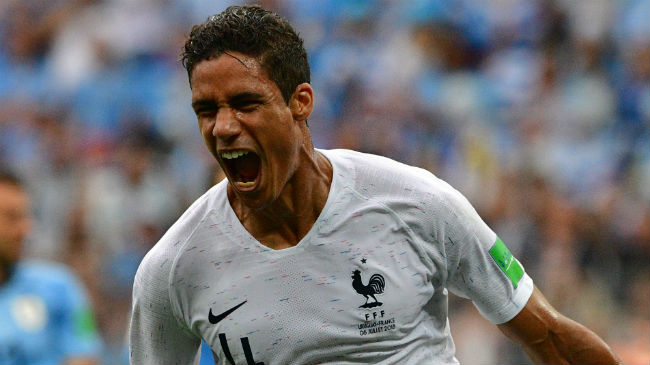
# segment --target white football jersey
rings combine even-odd
[[[247,232],[232,210],[226,194],[227,180],[217,184],[191,206],[147,255],[137,273],[134,288],[130,338],[132,364],[189,364],[197,361],[201,338],[211,346],[218,365],[347,364],[458,364],[447,316],[448,289],[460,296],[471,299],[482,315],[496,324],[511,320],[525,305],[533,290],[533,282],[518,262],[460,193],[426,170],[405,165],[386,158],[347,150],[320,150],[333,165],[333,179],[326,204],[311,230],[295,247],[275,251],[261,244]]]

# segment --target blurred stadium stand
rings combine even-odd
[[[312,65],[312,83],[316,92],[316,109],[309,122],[317,148],[350,148],[384,155],[428,169],[463,192],[524,265],[547,297],[564,313],[590,327],[611,344],[627,365],[650,363],[650,17],[650,1],[644,0],[313,0],[263,0],[258,2],[288,18],[304,37]],[[141,258],[179,214],[215,180],[216,164],[204,149],[190,105],[187,75],[177,59],[190,26],[236,2],[220,0],[5,0],[0,3],[0,163],[14,167],[30,185],[34,198],[36,229],[29,243],[29,255],[67,262],[83,277],[91,292],[105,346],[105,364],[127,362],[125,342],[132,279]],[[468,301],[453,298],[450,303],[452,328],[461,362],[472,364],[528,364],[524,354],[477,314]]]

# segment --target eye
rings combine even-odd
[[[242,112],[252,112],[258,109],[262,104],[262,102],[257,100],[243,100],[241,101],[233,104],[232,107]]]
[[[219,108],[217,104],[213,101],[209,100],[197,100],[192,103],[192,108],[194,112],[198,119],[213,117]]]
[[[195,115],[196,113],[197,118],[201,119],[204,118],[210,118],[214,116],[216,111],[214,108],[202,107],[195,110]]]

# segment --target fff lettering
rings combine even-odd
[[[379,318],[383,318],[385,314],[385,312],[386,311],[382,310],[379,312],[372,312],[372,314],[368,313],[365,314],[365,320],[367,321],[371,319],[371,315],[372,317],[372,319],[376,319],[379,315]]]

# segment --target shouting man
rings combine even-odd
[[[177,221],[145,258],[135,279],[131,325],[131,360],[133,364],[191,364],[197,361],[201,339],[210,346],[219,365],[348,364],[457,364],[447,316],[448,290],[472,300],[480,313],[526,350],[539,363],[609,364],[618,362],[608,347],[595,333],[558,313],[546,300],[508,248],[480,218],[467,200],[457,191],[427,171],[378,156],[346,150],[314,149],[307,123],[316,98],[310,83],[310,69],[303,43],[290,24],[277,15],[258,7],[232,7],[193,28],[184,48],[183,63],[188,73],[193,106],[204,142],[228,177],[199,198]]]

